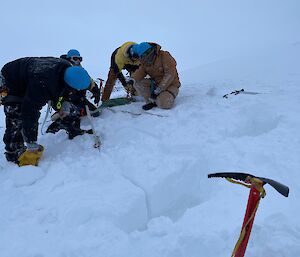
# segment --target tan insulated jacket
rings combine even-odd
[[[141,60],[141,64],[139,68],[132,74],[132,78],[138,81],[144,78],[147,74],[154,80],[156,85],[162,89],[160,90],[165,90],[171,86],[175,86],[179,87],[180,83],[178,73],[176,67],[177,64],[175,60],[169,52],[161,50],[161,46],[157,44],[151,43],[151,45],[155,46],[152,54],[151,52],[148,56]]]

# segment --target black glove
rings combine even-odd
[[[152,92],[150,98],[154,100],[156,99],[158,95],[153,92],[153,94]]]
[[[161,90],[158,86],[151,94],[150,98],[155,100],[160,93],[161,93]]]
[[[94,86],[91,91],[93,95],[92,96],[91,98],[94,98],[94,103],[97,104],[100,102],[100,89],[96,86]]]

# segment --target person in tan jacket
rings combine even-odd
[[[111,60],[111,65],[109,71],[107,80],[104,89],[101,100],[104,101],[109,100],[111,93],[117,79],[119,79],[123,86],[127,92],[128,93],[133,93],[132,90],[132,86],[128,85],[123,74],[122,75],[122,70],[125,69],[131,74],[133,72],[137,69],[139,65],[139,61],[138,58],[134,58],[130,53],[130,49],[137,44],[134,42],[126,42],[118,48],[112,53]]]
[[[176,67],[176,62],[169,52],[161,50],[161,46],[155,43],[142,42],[144,43],[134,45],[131,49],[132,56],[138,56],[141,62],[140,66],[131,76],[133,84],[139,95],[140,95],[145,99],[146,103],[143,107],[143,109],[148,110],[156,106],[163,109],[170,109],[174,104],[175,99],[179,92],[179,87],[181,85]]]

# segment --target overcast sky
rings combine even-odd
[[[1,47],[0,62],[1,67],[7,62],[20,57],[29,56],[59,56],[72,48],[78,49],[84,58],[83,65],[93,77],[100,76],[105,79],[109,66],[111,53],[125,41],[149,41],[159,43],[163,49],[170,51],[177,61],[179,70],[185,70],[203,64],[245,52],[250,52],[257,48],[272,47],[282,44],[289,44],[300,40],[300,0],[186,0],[182,1],[168,0],[153,0],[149,1],[137,0],[112,1],[90,0],[74,0],[70,1],[56,0],[48,1],[28,0],[24,1],[8,0],[0,0]]]

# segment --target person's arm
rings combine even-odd
[[[131,77],[132,78],[136,81],[139,81],[143,79],[147,74],[143,66],[144,65],[140,65],[138,69],[134,71]]]
[[[92,94],[92,98],[91,96],[92,100],[94,97],[94,103],[97,104],[98,104],[100,100],[100,96],[101,94],[100,89],[96,83],[95,83],[93,79],[91,79],[91,84],[89,90]]]
[[[161,81],[158,86],[162,92],[163,91],[166,90],[173,81],[176,75],[176,63],[175,59],[171,56],[169,52],[161,52],[162,56],[162,63],[164,71],[164,75]]]
[[[119,72],[117,76],[117,77],[123,86],[125,89],[127,85],[127,84],[126,80],[122,72]]]
[[[118,49],[116,53],[114,58],[112,58],[112,65],[111,65],[117,77],[123,86],[125,89],[127,85],[127,84],[126,80],[122,72],[123,67],[124,69],[125,63],[124,57],[120,51],[120,49]]]

